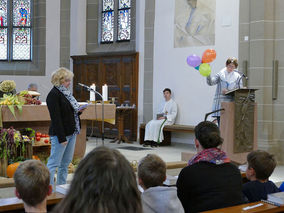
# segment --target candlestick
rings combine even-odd
[[[106,84],[102,86],[102,91],[103,101],[107,101],[108,99],[108,87]]]
[[[95,92],[94,91],[90,91],[90,101],[95,101]],[[89,87],[92,89],[96,91],[96,87],[94,83]]]

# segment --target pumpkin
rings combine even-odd
[[[34,160],[40,160],[40,159],[37,155],[33,155],[32,158]]]
[[[7,175],[10,179],[11,178],[13,177],[16,170],[20,164],[20,162],[18,162],[8,165],[7,170]]]

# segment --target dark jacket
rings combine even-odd
[[[186,212],[197,212],[226,207],[236,205],[243,203],[242,190],[242,181],[240,172],[237,167],[230,163],[226,163],[218,165],[212,163],[206,162],[200,162],[183,168],[179,175],[177,182],[177,190],[178,196]]]
[[[246,198],[247,198],[248,202],[256,202],[262,200],[262,199],[265,200],[267,199],[267,195],[273,193],[280,192],[279,188],[271,181],[268,181],[263,183],[257,180],[255,181],[248,182],[243,185],[243,193]]]
[[[60,143],[65,142],[66,140],[66,136],[72,135],[75,131],[75,125],[74,110],[72,106],[66,97],[55,87],[53,87],[49,93],[46,100],[51,120],[51,124],[49,130],[49,135],[53,136],[57,136]]]

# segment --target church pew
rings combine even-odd
[[[241,212],[252,213],[269,213],[284,212],[284,205],[279,207],[274,205],[272,205],[261,201],[259,202],[249,203],[225,208],[212,210],[203,212],[204,213],[237,213]],[[249,209],[245,209],[243,208],[254,206],[258,204],[262,204],[263,205],[253,208]]]
[[[176,132],[189,133],[193,133],[194,131],[195,126],[187,125],[183,125],[175,124],[173,125],[165,125],[163,129],[164,136],[164,140],[160,144],[161,146],[170,145],[171,145],[171,132]],[[142,144],[144,143],[145,129],[146,125],[147,124],[144,123],[140,124],[139,132],[140,138],[140,144]]]
[[[11,197],[13,198],[8,198],[0,199],[0,212],[21,212],[24,210],[24,206],[23,201],[15,197]],[[61,201],[64,197],[64,195],[60,193],[56,192],[54,193],[52,193],[47,199],[47,208],[49,209],[54,206]]]

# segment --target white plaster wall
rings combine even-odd
[[[86,55],[86,8],[87,0],[71,0],[71,7],[70,34],[70,52],[71,56],[74,55]]]
[[[138,80],[139,78],[138,87],[138,130],[139,128],[139,124],[144,122],[143,121],[143,103],[144,95],[143,97],[144,91],[144,41],[145,41],[144,37],[145,16],[145,0],[137,0],[136,3],[136,51],[139,52],[139,73]]]
[[[46,3],[46,76],[21,76],[1,75],[1,79],[5,80],[9,79],[15,81],[17,86],[16,89],[18,91],[27,89],[28,84],[33,82],[38,84],[38,89],[41,94],[40,100],[45,101],[47,95],[52,86],[50,82],[50,78],[51,74],[59,65],[59,59],[60,37],[60,1],[56,0],[47,0]]]
[[[163,99],[161,91],[166,87],[172,88],[173,96],[178,105],[179,110],[176,124],[195,125],[204,119],[205,114],[211,111],[212,102],[216,86],[210,87],[206,84],[206,79],[195,70],[187,65],[186,60],[187,56],[194,54],[201,56],[204,51],[209,48],[215,49],[217,53],[217,57],[215,61],[211,63],[212,74],[216,73],[223,68],[226,60],[230,56],[238,56],[239,9],[239,0],[216,0],[215,40],[215,46],[190,47],[180,48],[174,48],[174,21],[175,1],[171,0],[156,0],[155,15],[154,55],[154,68],[153,109],[155,113],[159,103]],[[191,137],[185,134],[174,134],[172,141],[179,142],[192,143]],[[231,20],[231,26],[221,26],[227,20]]]
[[[81,1],[75,0],[71,0],[71,6],[70,29],[70,56],[79,55],[86,55],[86,17],[87,13],[86,9],[87,4],[87,0],[79,0]],[[73,61],[74,60],[70,59],[70,70],[73,71]],[[73,86],[73,81],[72,84]]]

